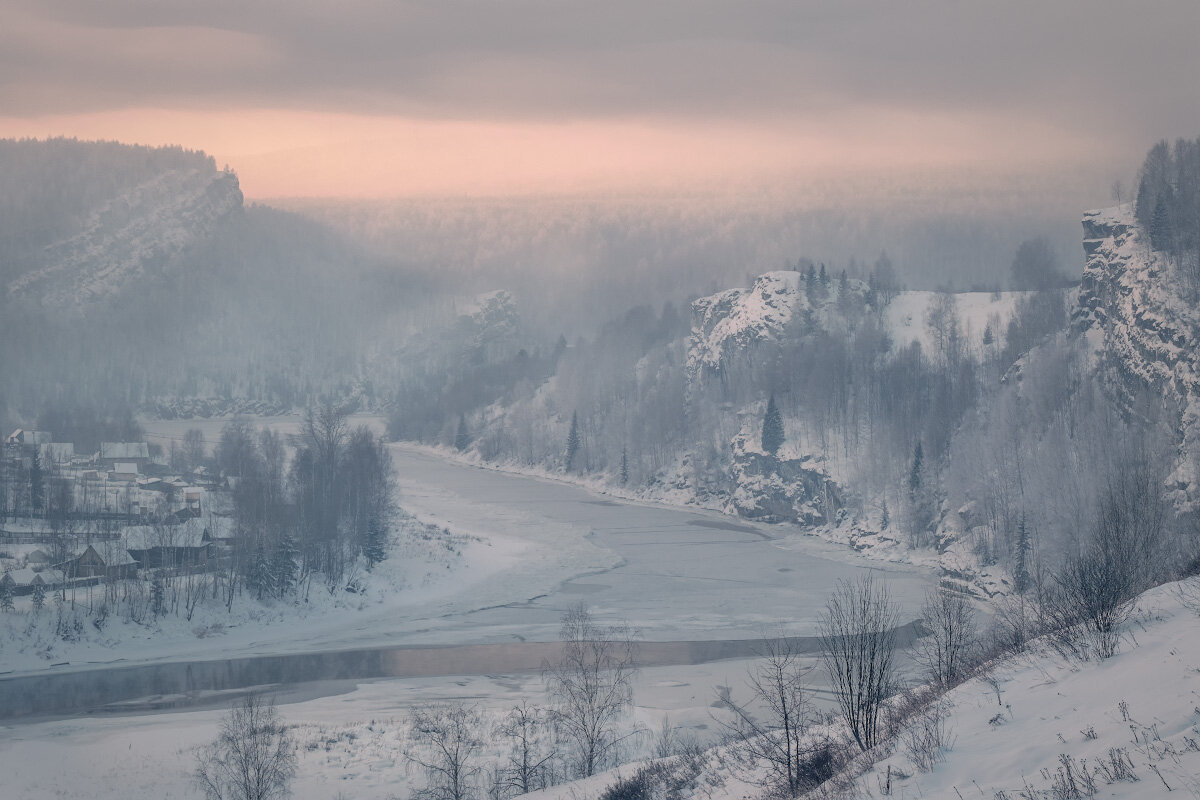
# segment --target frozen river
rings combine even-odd
[[[788,526],[757,525],[707,511],[613,499],[574,485],[465,465],[399,444],[392,449],[403,505],[421,517],[443,521],[452,529],[497,534],[528,543],[527,556],[495,579],[510,587],[508,602],[442,621],[445,626],[477,628],[480,639],[506,636],[552,639],[562,609],[582,600],[601,618],[627,620],[651,640],[753,638],[782,622],[796,635],[814,634],[816,621],[837,581],[868,569],[878,570],[903,606],[915,611],[932,579],[930,573],[905,566],[875,563]]]
[[[365,612],[335,625],[305,629],[302,648],[294,640],[280,645],[289,652],[384,645],[495,643],[554,640],[561,611],[573,603],[585,602],[599,619],[628,621],[650,641],[756,638],[782,622],[793,635],[812,635],[826,599],[839,580],[872,569],[887,581],[894,597],[915,617],[924,592],[936,579],[930,570],[870,560],[787,525],[759,525],[705,510],[616,499],[573,484],[465,464],[420,447],[394,443],[391,448],[401,507],[424,521],[442,524],[457,534],[470,534],[488,545],[470,550],[466,564],[435,591],[414,591],[401,606]],[[147,431],[164,443],[199,424],[210,444],[217,440],[223,421],[148,422]],[[299,428],[297,416],[254,420],[290,434]],[[383,428],[378,417],[358,417],[351,422]]]

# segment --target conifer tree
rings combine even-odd
[[[918,440],[915,446],[913,459],[908,482],[908,486],[911,498],[915,501],[917,495],[922,485],[923,455],[922,443]]]
[[[151,585],[150,595],[152,612],[155,617],[161,616],[166,613],[165,602],[165,588],[162,580],[159,575],[155,575]]]
[[[884,499],[882,503],[880,522],[880,529],[885,530],[890,526],[890,515],[886,499]]]
[[[261,601],[265,595],[270,594],[273,588],[273,583],[270,565],[260,541],[258,546],[247,577],[247,584],[255,593],[257,599]]]
[[[31,598],[33,611],[40,611],[44,606],[46,595],[45,587],[41,582],[34,585]]]
[[[982,339],[982,342],[985,347],[990,347],[994,342],[994,335],[990,323],[985,326]]]
[[[387,523],[376,515],[372,515],[367,522],[367,529],[362,548],[362,553],[367,562],[368,570],[372,569],[374,565],[385,559],[387,554]]]
[[[287,535],[282,535],[277,542],[271,560],[271,572],[274,592],[278,597],[282,598],[294,588],[296,576],[296,547],[291,537]]]
[[[469,435],[465,420],[465,415],[460,415],[460,418],[455,438],[455,448],[460,452],[465,451],[470,443]]]
[[[1024,513],[1022,513],[1018,523],[1016,550],[1014,557],[1013,575],[1014,581],[1014,590],[1019,594],[1024,594],[1029,587],[1028,559],[1030,547],[1030,537]]]
[[[0,610],[7,612],[13,611],[15,607],[11,588],[6,582],[0,585]]]
[[[565,459],[566,463],[566,470],[571,471],[581,446],[581,442],[578,429],[577,412],[573,412],[570,429],[567,438]]]
[[[620,481],[622,485],[627,484],[629,477],[629,473],[627,453],[627,449],[623,447],[620,468]]]
[[[1154,210],[1150,226],[1150,233],[1151,243],[1154,249],[1165,252],[1171,252],[1173,236],[1167,198],[1165,193],[1159,195]]]
[[[784,442],[785,436],[782,419],[772,394],[769,398],[767,409],[764,417],[761,435],[761,444],[764,451],[775,456]]]

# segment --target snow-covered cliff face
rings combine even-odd
[[[107,202],[91,214],[78,233],[45,249],[41,268],[21,276],[7,286],[9,295],[53,309],[76,308],[116,296],[133,281],[153,276],[168,268],[173,258],[209,235],[221,220],[242,209],[243,197],[235,174],[189,169],[166,171]]]
[[[1107,371],[1111,389],[1130,408],[1137,395],[1148,390],[1176,406],[1182,415],[1180,456],[1169,482],[1172,499],[1180,510],[1200,510],[1200,470],[1196,469],[1200,453],[1200,312],[1185,299],[1177,274],[1165,256],[1150,249],[1148,237],[1134,221],[1132,206],[1125,206],[1089,212],[1083,217],[1085,264],[1077,308],[1072,321],[1074,330],[1083,335],[1100,358],[1099,366]]]
[[[692,302],[693,332],[689,346],[688,365],[691,376],[720,369],[724,361],[746,351],[751,346],[781,339],[790,326],[810,324],[827,325],[837,322],[838,286],[836,280],[821,288],[823,298],[813,303],[808,296],[804,274],[792,271],[773,271],[759,276],[750,288],[734,288]],[[866,284],[858,280],[848,280],[848,290],[860,298],[868,291]]]

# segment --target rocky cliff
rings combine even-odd
[[[1126,206],[1089,212],[1083,218],[1085,266],[1072,328],[1086,339],[1112,391],[1130,413],[1136,413],[1136,400],[1148,392],[1163,399],[1180,417],[1180,443],[1178,460],[1169,482],[1172,499],[1180,510],[1196,511],[1200,506],[1197,462],[1200,457],[1200,313],[1186,298],[1188,294],[1176,269],[1165,255],[1150,249],[1149,238],[1134,221],[1132,206]]]

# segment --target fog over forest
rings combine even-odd
[[[1200,535],[1200,106],[1196,3],[941,4],[650,2],[154,3],[0,2],[0,500],[0,797],[245,800],[831,800],[886,797],[1003,800],[1129,799],[1200,793]]]

